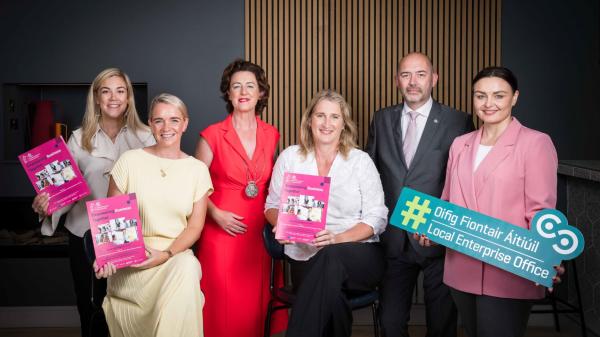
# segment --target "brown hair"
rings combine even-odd
[[[505,80],[509,84],[511,88],[513,93],[518,91],[518,81],[516,77],[513,72],[509,69],[504,67],[498,67],[492,66],[494,67],[489,67],[485,68],[478,72],[476,76],[472,79],[472,86],[474,86],[477,82],[483,78],[490,77],[496,77]]]
[[[221,79],[220,90],[221,91],[223,100],[225,100],[228,113],[232,113],[233,107],[228,94],[230,87],[231,78],[236,72],[245,71],[252,72],[255,76],[258,83],[259,89],[261,96],[258,101],[255,108],[255,114],[258,115],[262,112],[267,105],[270,91],[270,86],[266,78],[265,71],[258,65],[242,59],[236,59],[225,68]]]

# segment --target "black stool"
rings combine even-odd
[[[90,323],[90,336],[106,336],[108,333],[106,323],[103,323],[106,321],[104,313],[102,307],[102,302],[100,297],[95,296],[95,290],[94,283],[97,282],[94,273],[92,273],[90,282],[91,284],[91,301],[93,309],[92,317]],[[83,239],[84,250],[88,261],[92,266],[96,258],[95,253],[91,231],[87,230],[84,234]],[[100,325],[102,327],[97,332],[95,329],[96,325]]]
[[[547,292],[546,298],[539,301],[534,302],[534,304],[540,304],[551,305],[553,309],[535,309],[530,312],[534,314],[541,313],[545,314],[552,313],[554,318],[555,331],[560,332],[560,323],[558,314],[567,313],[575,313],[579,315],[582,335],[582,337],[587,337],[587,331],[581,297],[581,292],[578,277],[576,263],[575,259],[565,262],[565,275],[567,275],[567,269],[570,267],[574,283],[576,295],[577,305],[575,305],[563,299],[556,296],[554,292]]]

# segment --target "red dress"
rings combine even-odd
[[[270,298],[269,289],[270,258],[264,248],[262,240],[262,229],[266,221],[264,215],[264,206],[273,165],[274,153],[279,137],[278,131],[272,126],[257,118],[256,146],[253,158],[249,159],[232,124],[231,114],[224,121],[213,124],[199,134],[207,141],[213,153],[213,159],[209,169],[215,192],[209,198],[219,208],[243,216],[242,222],[248,226],[246,234],[231,236],[222,229],[208,216],[198,244],[198,258],[202,267],[201,287],[205,297],[203,312],[205,337],[259,337],[263,335],[264,323],[268,302]],[[283,331],[287,325],[287,311],[280,310],[273,316],[271,332],[275,333]],[[244,190],[249,176],[258,183],[258,197],[252,198],[246,197]],[[277,278],[282,282],[282,277]]]

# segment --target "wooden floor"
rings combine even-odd
[[[79,328],[12,328],[10,329],[0,329],[0,336],[3,337],[79,337]],[[580,331],[575,329],[575,326],[566,326],[561,333],[555,332],[553,328],[537,327],[529,328],[526,334],[527,337],[576,337],[581,335]],[[373,336],[373,330],[372,326],[354,326],[352,337],[369,337]],[[426,331],[423,326],[411,326],[409,332],[411,337],[424,337]],[[462,331],[459,331],[458,337],[467,337]],[[276,337],[283,337],[283,334],[280,334]]]
[[[562,331],[561,333],[557,333],[553,328],[546,328],[537,327],[528,329],[525,337],[577,337],[581,335],[581,331]],[[354,326],[352,337],[369,337],[373,336],[373,328],[370,326]],[[409,329],[409,333],[411,337],[423,337],[426,335],[426,331],[425,327],[421,326],[410,326]],[[458,337],[467,337],[462,330],[463,329],[459,329]]]

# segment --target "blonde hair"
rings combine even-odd
[[[148,130],[148,128],[140,119],[136,109],[132,85],[130,80],[126,73],[117,68],[109,68],[100,72],[96,77],[90,86],[87,97],[86,108],[82,123],[82,148],[90,153],[93,149],[91,141],[97,130],[102,114],[99,106],[96,102],[98,97],[98,91],[104,81],[111,77],[117,76],[123,79],[126,84],[127,90],[127,108],[123,116],[123,121],[126,126],[134,131],[141,129]]]
[[[150,107],[149,120],[152,120],[153,112],[156,105],[161,103],[171,105],[177,108],[181,112],[184,119],[188,119],[188,113],[187,108],[185,104],[181,99],[174,95],[167,93],[161,93],[153,98],[151,102]]]
[[[326,100],[339,105],[344,124],[340,137],[339,146],[339,151],[346,159],[350,150],[357,147],[357,128],[351,116],[351,108],[344,98],[338,93],[332,90],[322,90],[315,95],[302,115],[300,131],[300,153],[305,157],[309,152],[314,151],[314,144],[313,135],[311,131],[311,119],[313,115],[315,106],[323,100]]]

